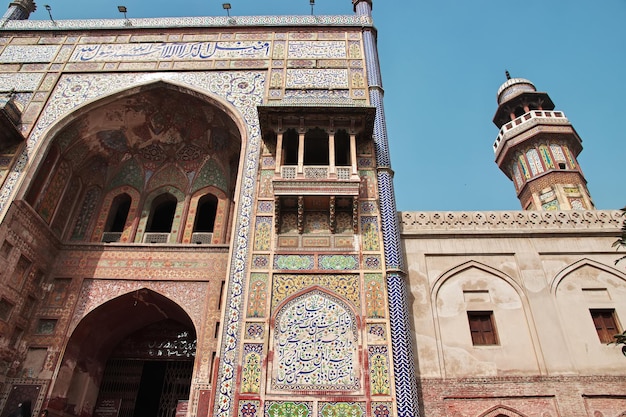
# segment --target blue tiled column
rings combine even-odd
[[[389,303],[396,400],[399,417],[419,417],[419,411],[412,336],[407,295],[408,291],[404,271],[405,267],[401,249],[399,228],[393,184],[393,173],[391,166],[383,103],[383,91],[374,30],[371,24],[364,24],[363,37],[368,80],[370,103],[377,108],[373,134],[376,151],[378,185],[386,266]],[[353,0],[356,13],[364,19],[371,20],[371,0]]]

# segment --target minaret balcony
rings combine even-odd
[[[273,180],[274,195],[337,195],[358,196],[361,181],[355,168],[350,166],[334,167],[327,165],[305,165],[301,166],[291,165],[285,165],[280,168]]]
[[[502,150],[503,144],[525,132],[536,126],[540,125],[557,126],[570,125],[570,122],[562,111],[532,110],[503,125],[493,145],[494,152],[497,156]]]

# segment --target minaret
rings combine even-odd
[[[595,208],[587,188],[585,178],[576,158],[582,150],[581,139],[563,112],[554,110],[555,106],[547,93],[538,92],[531,81],[520,78],[511,79],[507,70],[507,81],[500,86],[497,95],[498,107],[493,121],[500,130],[497,138],[493,145],[496,162],[500,168],[513,182],[523,210],[583,210]]]
[[[36,9],[36,3],[32,0],[14,0],[9,3],[9,7],[3,16],[0,20],[0,22],[3,26],[8,20],[26,20]]]

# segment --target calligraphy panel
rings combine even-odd
[[[303,41],[291,40],[289,43],[288,54],[289,58],[319,58],[323,59],[340,58],[347,58],[345,41]]]
[[[225,42],[162,43],[103,44],[92,44],[82,45],[71,55],[70,62],[134,61],[150,61],[154,60],[163,61],[196,60],[238,58],[243,59],[257,59],[269,57],[270,42],[261,41],[247,41]]]
[[[279,390],[299,390],[352,391],[360,388],[359,373],[357,328],[355,315],[347,304],[319,290],[313,290],[290,301],[277,313],[274,332],[274,357],[272,387]]]

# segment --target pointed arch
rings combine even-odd
[[[163,339],[176,343],[179,332],[186,332],[185,346],[158,353],[151,349],[149,338],[134,338],[141,343],[133,345],[131,354],[138,358],[163,360],[165,355],[168,360],[179,360],[180,349],[185,349],[186,361],[194,361],[197,330],[193,320],[178,303],[154,290],[142,286],[134,290],[114,297],[110,297],[80,318],[67,337],[62,359],[58,364],[51,395],[55,400],[50,403],[50,408],[76,415],[91,414],[100,390],[108,360],[113,356],[114,352],[124,348],[122,342],[144,329],[165,326],[178,332]]]
[[[130,186],[122,186],[108,192],[104,197],[93,234],[91,240],[93,242],[99,242],[103,241],[103,237],[106,231],[106,223],[112,209],[115,209],[114,204],[115,199],[123,194],[127,194],[131,200],[125,222],[118,240],[120,242],[128,242],[132,241],[132,235],[138,220],[138,210],[140,198],[140,192],[136,189]]]
[[[597,269],[612,275],[619,279],[626,281],[626,274],[625,274],[617,269],[610,266],[588,258],[583,258],[565,267],[555,275],[550,284],[552,294],[556,294],[559,286],[566,277],[575,271],[587,266]]]
[[[172,196],[176,200],[176,204],[173,215],[172,222],[167,240],[162,243],[171,242],[176,242],[181,225],[181,221],[185,203],[185,194],[180,190],[172,186],[164,186],[151,192],[145,199],[141,213],[141,215],[135,238],[135,242],[140,242],[144,240],[144,235],[147,231],[148,225],[152,211],[154,201],[161,196],[168,194]]]
[[[480,270],[488,274],[498,277],[511,285],[522,299],[526,299],[525,294],[521,286],[511,277],[505,273],[497,269],[474,260],[471,260],[456,266],[441,274],[434,283],[431,289],[431,301],[434,302],[442,285],[443,285],[446,280],[467,270],[473,268]]]
[[[527,417],[527,415],[517,411],[512,408],[506,406],[498,405],[500,406],[495,406],[491,408],[483,413],[478,416],[480,417]]]
[[[182,243],[199,243],[201,236],[194,241],[193,235],[197,232],[203,232],[197,229],[198,216],[205,214],[201,212],[202,200],[210,196],[214,196],[216,200],[215,212],[213,215],[213,227],[210,231],[212,233],[211,242],[206,242],[202,241],[202,243],[224,243],[228,229],[230,209],[231,202],[226,193],[220,189],[212,186],[199,189],[191,196],[189,204]],[[204,231],[209,232],[209,230]]]
[[[164,166],[151,176],[148,182],[146,189],[149,192],[165,186],[175,186],[183,192],[187,191],[189,182],[188,179],[180,168],[172,164]]]
[[[498,333],[499,345],[506,346],[507,355],[516,355],[518,363],[538,371],[545,371],[546,365],[540,350],[539,340],[531,309],[523,288],[509,275],[495,268],[474,260],[470,260],[449,269],[441,274],[431,287],[431,306],[434,323],[435,339],[438,352],[439,364],[442,374],[446,375],[449,366],[453,376],[463,376],[467,373],[480,372],[480,368],[471,368],[483,361],[498,361],[497,366],[505,368],[510,362],[505,359],[506,354],[495,358],[485,352],[474,350],[466,312],[478,311],[491,313]],[[457,286],[449,287],[446,297],[441,295],[442,289],[450,281],[472,270],[476,270],[496,280],[486,282],[484,288],[472,285],[468,294],[475,292],[484,293],[485,299],[477,302],[465,298],[466,292]],[[460,361],[465,365],[459,366],[448,365],[445,359],[448,346],[468,357],[464,359],[456,355],[453,360]],[[466,339],[460,338],[457,330],[459,328],[467,327]],[[491,298],[496,288],[499,296],[497,301]],[[518,335],[512,335],[512,328],[517,328]],[[445,298],[447,302],[443,304],[439,303],[439,298]],[[503,327],[496,324],[502,320],[506,323]],[[525,327],[528,332],[518,332]],[[478,297],[484,296],[477,293]]]
[[[69,99],[65,97],[62,104],[58,108],[51,106],[45,109],[38,125],[31,132],[28,141],[30,149],[28,153],[29,162],[27,174],[17,179],[17,184],[14,188],[17,192],[16,198],[24,198],[31,185],[23,179],[33,176],[40,166],[47,153],[47,149],[54,143],[56,139],[62,139],[59,135],[76,120],[94,110],[130,96],[155,89],[162,88],[189,95],[203,101],[209,105],[213,106],[231,120],[237,129],[240,142],[240,166],[242,161],[241,155],[246,148],[249,133],[246,124],[246,120],[239,110],[224,98],[201,88],[202,84],[196,85],[181,79],[176,79],[176,74],[152,74],[151,77],[142,77],[136,80],[132,80],[125,86],[123,82],[110,84],[114,90],[110,91],[101,88],[89,90],[100,95],[86,99],[82,94],[77,94]],[[65,86],[74,85],[80,90],[87,88],[90,82],[89,77],[78,76]],[[61,110],[61,116],[47,114],[53,107],[55,112]],[[123,74],[105,74],[110,77],[118,77]],[[121,89],[118,85],[124,85]]]

